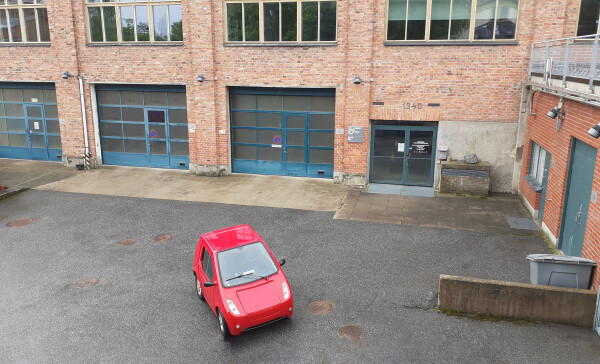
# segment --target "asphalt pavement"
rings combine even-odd
[[[464,317],[450,316],[434,311],[439,274],[446,274],[522,282],[529,282],[526,254],[550,252],[540,235],[524,236],[416,226],[333,219],[334,212],[315,211],[29,190],[0,202],[0,362],[39,362],[62,363],[100,362],[309,363],[499,363],[595,363],[600,361],[600,340],[593,330],[556,324],[479,321]],[[290,282],[296,306],[293,318],[222,341],[215,315],[196,297],[191,261],[199,235],[205,232],[247,222],[264,238],[276,256],[287,260],[284,270]],[[334,305],[332,313],[320,315],[309,310],[310,303],[329,299]],[[353,325],[362,333],[351,338],[340,335],[340,328]]]

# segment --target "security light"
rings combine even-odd
[[[597,123],[599,124],[593,126],[588,132],[589,135],[597,139],[598,138],[600,137],[600,123]]]
[[[68,71],[66,71],[62,74],[62,78],[64,79],[68,79],[71,75],[72,76]]]
[[[556,117],[562,114],[564,114],[559,107],[555,107],[547,113],[547,116],[553,119],[556,119]]]
[[[359,75],[356,75],[354,79],[354,83],[356,84],[360,84],[361,83],[361,79]]]
[[[199,74],[197,79],[199,83],[200,82],[204,82],[205,78],[203,75],[204,74]]]

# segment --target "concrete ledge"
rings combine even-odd
[[[353,187],[362,187],[366,186],[368,181],[366,175],[362,174],[355,174],[340,172],[335,172],[334,170],[333,179],[334,183],[339,184],[346,186]]]
[[[573,289],[511,282],[488,280],[445,275],[440,275],[438,304],[440,309],[505,317],[509,318],[542,321],[586,327],[592,327],[595,313],[597,293],[591,290]]]
[[[202,165],[194,164],[190,163],[189,168],[191,173],[196,175],[203,176],[218,177],[225,176],[230,174],[229,167],[226,165]]]
[[[10,197],[29,189],[30,188],[24,187],[22,188],[8,188],[0,192],[0,200],[2,200]]]

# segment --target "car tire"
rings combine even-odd
[[[205,299],[202,292],[201,288],[201,284],[198,279],[199,278],[195,277],[196,285],[196,289],[198,296],[200,299],[200,300],[204,301]]]
[[[217,309],[217,314],[219,322],[220,330],[223,337],[225,339],[229,338],[231,335],[226,321],[220,310]]]

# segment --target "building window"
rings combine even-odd
[[[89,41],[93,43],[102,42],[128,43],[133,42],[183,42],[182,27],[182,14],[180,0],[87,0],[87,14],[89,34]]]
[[[46,43],[50,42],[50,35],[49,31],[47,10],[45,6],[47,0],[0,0],[0,43]]]
[[[228,42],[336,42],[336,20],[337,6],[336,1],[273,1],[260,0],[251,2],[225,1],[226,17],[226,37]]]
[[[388,0],[387,41],[461,41],[496,40],[515,40],[519,7],[519,0]]]
[[[532,142],[531,158],[530,162],[529,171],[529,176],[537,182],[541,186],[543,181],[545,164],[546,156],[547,151],[534,142]]]
[[[580,7],[579,15],[577,32],[577,36],[583,36],[592,34],[596,34],[600,32],[599,28],[600,8],[600,0],[581,0]]]

